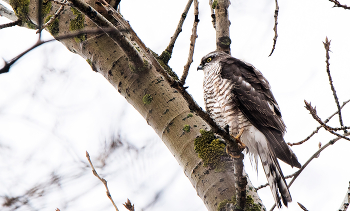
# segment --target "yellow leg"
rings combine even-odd
[[[244,128],[241,128],[238,134],[236,135],[238,136],[233,137],[239,144],[241,146],[238,146],[244,149],[246,146],[240,139],[241,136],[244,131]]]
[[[232,136],[238,143],[238,148],[239,146],[242,150],[243,149],[247,146],[242,142],[241,142],[240,138],[243,132],[244,132],[244,128],[243,127],[235,137],[233,136]],[[233,158],[238,158],[241,156],[239,155],[236,156],[229,152],[231,151],[227,148],[230,146],[227,146],[226,149],[226,153],[232,157]]]

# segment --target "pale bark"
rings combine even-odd
[[[104,76],[118,91],[145,119],[163,141],[177,160],[199,195],[202,199],[209,210],[212,211],[216,210],[219,203],[226,199],[231,199],[235,192],[235,184],[233,170],[228,170],[224,172],[215,172],[215,170],[204,167],[201,160],[194,151],[194,139],[200,135],[199,129],[211,130],[204,120],[195,114],[189,115],[191,112],[188,104],[182,95],[172,87],[163,75],[159,71],[159,65],[148,50],[133,31],[128,31],[125,37],[136,49],[140,57],[149,61],[149,68],[139,71],[132,68],[133,58],[128,58],[121,47],[105,34],[95,35],[87,35],[85,41],[78,43],[73,39],[68,39],[60,41],[71,51],[76,53],[89,60],[92,67]],[[70,21],[76,17],[68,6],[66,7],[59,17],[59,35],[70,33],[69,28]],[[37,17],[36,10],[38,1],[32,0],[29,7],[29,17],[35,24]],[[94,23],[85,16],[84,28],[91,28],[96,27]],[[53,15],[61,5],[53,4],[50,14]],[[182,130],[186,124],[190,126],[190,132]],[[250,190],[249,194],[256,198],[256,192]],[[95,1],[89,1],[88,5],[96,6]]]
[[[217,0],[217,4],[215,10],[215,15],[216,25],[215,23],[216,29],[216,42],[217,50],[223,51],[229,54],[230,54],[230,43],[231,45],[230,33],[229,29],[230,23],[228,16],[228,8],[230,4],[230,0]]]

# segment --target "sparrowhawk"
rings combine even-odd
[[[286,207],[292,200],[289,190],[277,159],[278,158],[285,162],[293,167],[301,167],[295,155],[285,142],[283,137],[286,130],[286,127],[282,119],[280,109],[271,91],[269,83],[264,77],[261,72],[251,65],[220,51],[214,51],[203,57],[200,65],[197,70],[204,70],[204,98],[206,110],[220,127],[228,129],[231,136],[236,136],[239,132],[243,132],[240,137],[240,141],[247,147],[247,150],[257,164],[257,158],[260,157],[266,177],[272,192],[276,205],[281,208],[281,198]]]

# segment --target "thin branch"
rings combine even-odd
[[[38,17],[38,28],[41,29],[43,24],[42,10],[43,6],[43,0],[38,0],[38,15],[37,13]],[[41,30],[39,30],[38,42],[40,42],[41,38]]]
[[[302,203],[297,202],[297,203],[302,210],[304,211],[308,211],[306,207],[301,204]]]
[[[111,201],[113,205],[114,206],[116,211],[119,211],[116,205],[113,200],[107,185],[107,181],[103,178],[100,177],[96,171],[92,163],[88,152],[86,150],[86,156],[89,162],[92,169],[93,174],[103,183],[106,189],[106,193],[108,197]]]
[[[341,4],[340,3],[338,0],[329,0],[329,1],[334,3],[334,6],[332,7],[340,7],[346,9],[350,9],[350,7],[344,4],[345,5]]]
[[[18,19],[18,20],[8,23],[0,25],[0,29],[6,28],[18,25],[21,25],[22,24],[22,20]]]
[[[49,20],[50,21],[48,21],[40,28],[36,31],[36,33],[40,33],[40,32],[54,21],[59,15],[63,10],[64,9],[64,5],[62,4],[58,10],[56,12]]]
[[[184,85],[187,77],[190,66],[193,61],[193,57],[195,45],[195,43],[197,36],[197,27],[199,22],[198,15],[199,14],[198,9],[198,0],[194,0],[194,15],[195,17],[192,30],[192,34],[190,40],[190,46],[188,58],[186,65],[185,64],[183,74],[180,80],[180,82]]]
[[[182,30],[182,26],[185,20],[190,7],[191,7],[193,0],[189,0],[184,10],[184,11],[181,16],[180,20],[176,29],[173,36],[172,36],[169,44],[165,50],[166,51],[170,54],[170,58],[174,47],[175,42],[179,35]],[[167,62],[166,63],[167,65]]]
[[[345,130],[350,128],[348,127],[344,127],[344,126],[339,129],[340,128],[333,128],[325,124],[320,118],[317,114],[316,109],[311,106],[311,102],[310,104],[308,103],[304,100],[305,104],[305,108],[309,111],[312,116],[318,123],[322,125],[322,127],[326,129],[329,132],[339,137],[350,141],[350,138],[346,137],[345,136],[334,132],[334,131],[339,130]]]
[[[125,208],[129,210],[130,211],[134,211],[135,210],[134,205],[134,203],[133,205],[129,199],[127,199],[127,202],[123,204]]]
[[[336,137],[338,138],[333,139],[326,144],[314,153],[305,163],[298,171],[293,174],[294,175],[292,180],[291,181],[288,185],[289,188],[300,174],[307,166],[313,159],[318,158],[319,154],[325,149],[329,146],[334,144],[336,142],[342,138],[340,137]],[[350,134],[350,133],[347,133],[343,135],[345,136],[349,136]]]
[[[16,21],[18,18],[13,11],[7,8],[7,7],[0,3],[0,16],[2,16],[11,20],[12,21]]]
[[[69,3],[65,0],[61,1],[57,0],[52,0],[54,3],[65,6],[69,6]]]
[[[68,39],[77,36],[84,34],[95,34],[107,31],[112,31],[115,29],[101,29],[97,28],[97,29],[84,30],[80,31],[76,31],[76,32],[65,35],[55,37],[55,38],[49,40],[43,41],[38,42],[31,47],[14,58],[8,62],[5,61],[5,66],[1,69],[0,70],[0,74],[5,73],[7,73],[12,65],[19,60],[19,59],[32,50],[41,45],[52,41]]]
[[[322,128],[322,125],[321,125],[317,127],[316,130],[313,131],[308,137],[301,141],[300,142],[292,143],[289,142],[287,143],[289,146],[300,145],[309,140],[314,134],[318,133],[319,129]],[[337,113],[338,115],[338,111],[337,111],[334,113],[324,121],[324,123],[328,123],[332,117],[336,115]],[[350,98],[349,100],[345,101],[340,108],[342,109],[346,104],[350,102]]]
[[[300,169],[291,175],[293,178],[288,185],[289,188],[292,185],[296,179],[300,174],[308,165],[313,159],[318,158],[319,154],[325,149],[329,146],[334,144],[336,142],[342,138],[340,137],[336,137],[338,138],[333,139],[326,144],[314,153],[304,164]],[[273,209],[277,206],[275,205],[274,204],[270,210],[270,211],[275,210]],[[350,134],[350,133],[347,133],[343,135],[345,136],[349,136]],[[289,175],[288,177],[290,177]]]
[[[275,49],[276,44],[278,35],[277,32],[278,16],[279,11],[278,0],[275,0],[275,6],[276,4],[274,16],[275,22],[274,28],[273,29],[275,33],[273,40],[273,46],[271,51],[269,55],[270,56],[271,56]]]
[[[256,189],[257,191],[270,185],[267,183],[266,184],[258,186]]]
[[[325,50],[326,50],[326,67],[329,80],[329,81],[333,95],[338,109],[339,121],[342,128],[344,126],[343,123],[339,101],[337,96],[336,91],[333,84],[332,78],[330,72],[330,70],[329,65],[330,67],[329,61],[330,55],[329,57],[330,46],[330,42],[331,42],[326,36],[325,42],[323,42]],[[347,132],[345,128],[344,131],[345,134]]]

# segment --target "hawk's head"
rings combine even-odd
[[[210,65],[216,63],[222,59],[227,57],[231,57],[230,55],[222,51],[214,51],[204,56],[201,60],[201,62],[197,69],[198,70],[204,70],[204,68]]]

